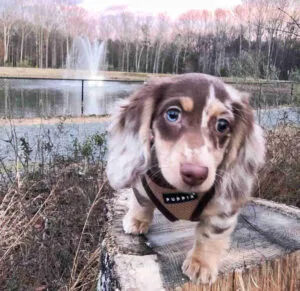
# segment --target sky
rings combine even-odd
[[[175,0],[152,0],[148,1],[138,0],[83,0],[80,6],[81,6],[88,10],[96,12],[104,12],[108,10],[112,7],[120,6],[126,8],[126,10],[137,13],[144,13],[155,14],[163,12],[167,13],[171,17],[176,17],[182,13],[193,9],[202,10],[202,9],[213,10],[219,8],[229,9],[241,3],[241,0]]]

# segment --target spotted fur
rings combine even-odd
[[[257,172],[264,162],[265,148],[262,130],[254,121],[253,112],[249,104],[247,94],[236,90],[232,87],[223,83],[220,79],[202,74],[186,74],[174,77],[155,79],[146,84],[119,107],[118,113],[113,117],[110,133],[107,175],[112,186],[116,189],[133,186],[135,193],[131,198],[129,210],[123,221],[124,232],[136,234],[147,232],[152,220],[154,207],[140,182],[140,177],[148,171],[154,176],[159,172],[167,183],[184,192],[196,192],[203,195],[214,186],[215,192],[213,198],[207,205],[199,218],[199,223],[196,230],[194,246],[183,263],[182,270],[190,279],[198,283],[211,283],[217,278],[219,261],[229,245],[230,235],[235,226],[240,208],[245,204],[250,196]],[[180,169],[183,163],[200,165],[208,168],[208,174],[204,181],[196,185],[188,185],[182,178]],[[168,120],[167,111],[174,108],[181,115],[175,122]],[[218,123],[224,119],[228,125],[223,132],[218,131]]]

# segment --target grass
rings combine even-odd
[[[87,116],[59,117],[53,116],[55,117],[41,118],[36,117],[34,118],[0,118],[0,126],[9,126],[12,124],[15,126],[26,125],[30,125],[51,124],[59,124],[63,122],[64,124],[83,123],[91,123],[108,121],[109,120],[109,116],[99,115],[94,115],[92,116]]]
[[[153,76],[165,76],[165,74],[135,73],[137,72],[126,72],[108,71],[98,72],[96,75],[90,76],[90,72],[82,70],[51,69],[29,68],[20,68],[4,67],[0,67],[0,77],[7,77],[30,78],[39,78],[60,79],[64,79],[68,78],[73,79],[98,79],[113,80],[136,81],[144,81],[149,78]]]
[[[87,138],[83,143],[74,138],[68,158],[61,156],[47,148],[47,158],[38,163],[33,160],[32,144],[24,137],[16,137],[12,128],[12,138],[9,145],[16,154],[15,162],[6,163],[1,158],[0,215],[0,290],[95,290],[99,274],[99,263],[101,251],[101,242],[105,233],[106,205],[111,193],[105,177],[105,165],[106,143],[105,134],[95,134]],[[42,136],[39,144],[46,144],[49,137]],[[41,155],[46,156],[45,150]],[[40,151],[46,148],[40,147]]]
[[[256,196],[278,202],[300,207],[300,141],[300,130],[299,126],[281,126],[272,130],[267,131],[266,135],[267,153],[267,160],[265,165],[259,175],[259,188],[256,192]]]
[[[0,290],[94,290],[97,282],[101,249],[100,244],[104,230],[106,200],[109,199],[109,189],[107,183],[100,178],[98,166],[90,166],[86,172],[82,173],[83,165],[72,163],[67,163],[63,165],[60,163],[45,175],[29,176],[19,182],[12,185],[1,195],[0,218],[1,231],[0,252]]]

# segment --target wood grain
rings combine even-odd
[[[273,291],[289,290],[293,291],[300,290],[300,209],[259,199],[253,200],[244,208],[239,218],[238,224],[234,232],[230,249],[223,258],[217,282],[211,285],[195,286],[181,273],[181,265],[187,252],[192,247],[195,223],[186,221],[170,222],[159,213],[155,212],[154,220],[147,236],[138,236],[126,235],[122,229],[122,220],[127,208],[127,197],[132,194],[130,190],[125,190],[116,193],[108,215],[108,231],[104,246],[106,259],[111,263],[109,267],[102,259],[101,290],[117,290],[112,287],[122,290],[226,290],[260,290]]]

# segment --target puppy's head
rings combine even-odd
[[[133,185],[138,177],[153,167],[158,168],[169,184],[182,191],[207,192],[212,186],[218,177],[227,169],[234,167],[236,163],[244,163],[244,167],[251,171],[255,171],[262,162],[264,153],[260,129],[254,125],[252,111],[249,105],[247,95],[239,92],[227,85],[217,78],[202,74],[187,74],[172,78],[162,78],[148,83],[130,98],[113,119],[109,149],[108,166],[107,171],[109,180],[113,187],[120,188]],[[257,142],[257,148],[262,147],[259,153],[254,149]]]

